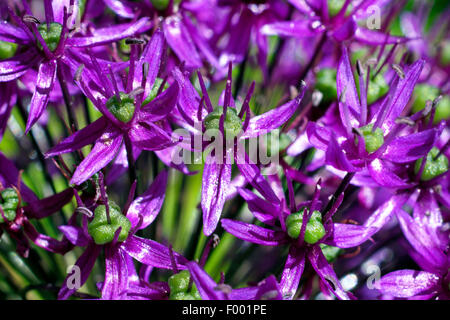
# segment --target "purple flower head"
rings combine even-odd
[[[343,289],[336,275],[324,255],[322,249],[324,245],[342,248],[356,247],[368,239],[365,235],[368,231],[366,227],[348,224],[334,223],[331,218],[337,210],[343,198],[344,193],[335,194],[329,204],[321,210],[322,205],[319,199],[321,188],[320,181],[316,187],[312,201],[296,204],[294,197],[294,191],[290,180],[288,180],[289,196],[289,208],[286,202],[280,179],[275,175],[269,176],[273,190],[281,201],[281,206],[267,198],[263,199],[245,189],[239,189],[239,193],[246,201],[252,214],[260,221],[272,228],[270,229],[252,224],[226,219],[222,219],[222,225],[226,231],[243,240],[262,245],[271,246],[289,245],[289,251],[285,266],[280,283],[283,294],[288,298],[292,298],[297,290],[307,258],[325,286],[340,299],[349,299],[350,295]]]
[[[62,233],[66,236],[73,245],[87,248],[74,265],[80,267],[81,277],[81,285],[86,281],[102,248],[105,249],[106,268],[104,281],[101,289],[102,293],[102,299],[126,299],[128,290],[135,290],[129,286],[139,286],[139,284],[129,280],[129,277],[134,278],[135,271],[131,258],[151,267],[170,269],[175,265],[178,270],[185,269],[186,259],[169,248],[155,241],[135,236],[136,232],[145,228],[151,224],[157,216],[164,201],[167,182],[167,171],[162,171],[155,179],[146,192],[132,201],[135,189],[135,184],[131,189],[128,202],[123,211],[112,201],[108,201],[102,180],[100,180],[104,204],[100,204],[95,207],[94,213],[78,199],[78,212],[87,213],[91,216],[89,218],[85,213],[82,218],[83,224],[81,228],[75,225],[66,225],[59,228]],[[71,277],[69,273],[58,295],[58,299],[66,299],[77,290],[72,286],[68,286]]]
[[[37,68],[37,76],[32,81],[37,83],[31,100],[30,109],[26,130],[28,132],[34,123],[40,118],[46,107],[53,89],[57,88],[56,79],[60,79],[61,90],[67,90],[67,78],[70,78],[70,65],[76,61],[82,48],[101,46],[148,30],[150,26],[148,19],[142,19],[134,23],[95,30],[93,35],[86,35],[80,36],[78,32],[72,32],[78,12],[78,1],[73,0],[57,1],[44,0],[45,12],[45,21],[41,22],[33,15],[27,1],[22,1],[24,10],[20,18],[12,9],[8,7],[11,22],[4,21],[0,28],[0,40],[17,44],[17,49],[6,59],[0,61],[0,81],[5,82],[11,81],[21,77],[25,77],[25,82],[28,83],[28,72],[34,73]],[[69,8],[75,8],[69,16]]]
[[[84,69],[82,74],[78,80],[83,91],[103,114],[101,118],[75,133],[47,152],[47,157],[75,151],[88,144],[96,142],[91,152],[78,166],[71,179],[71,183],[78,185],[84,182],[114,159],[124,145],[128,156],[135,160],[142,149],[152,151],[165,149],[173,145],[168,125],[165,121],[166,116],[176,104],[178,96],[178,83],[173,83],[167,90],[162,91],[164,86],[157,87],[156,92],[152,92],[159,69],[161,56],[163,52],[163,42],[162,33],[157,31],[145,48],[140,58],[137,58],[137,47],[133,46],[127,78],[124,84],[109,67],[109,79],[93,57],[92,63],[95,68],[96,74]],[[154,59],[149,60],[152,54]]]
[[[230,62],[226,87],[223,96],[223,106],[213,107],[200,72],[198,74],[203,96],[201,100],[196,91],[185,76],[179,71],[174,71],[174,76],[181,89],[178,110],[181,116],[180,122],[191,130],[193,139],[185,144],[194,151],[206,151],[212,137],[218,139],[220,145],[207,155],[203,175],[201,204],[203,212],[204,231],[205,235],[211,235],[217,225],[228,193],[230,189],[232,161],[236,162],[238,169],[248,182],[267,198],[274,202],[279,201],[263,177],[257,165],[251,162],[246,152],[238,145],[247,139],[254,138],[277,129],[291,117],[297,109],[303,96],[306,85],[302,83],[299,94],[296,98],[281,106],[258,116],[251,117],[249,104],[254,88],[254,81],[250,87],[239,112],[231,95],[231,64]],[[201,144],[198,150],[195,145],[196,137],[200,137]]]

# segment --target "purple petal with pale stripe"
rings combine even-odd
[[[196,262],[188,262],[187,267],[198,290],[200,295],[203,300],[226,300],[227,298],[226,294],[219,290],[216,290],[217,284]]]
[[[288,296],[290,300],[293,298],[298,288],[299,283],[305,266],[305,250],[291,246],[290,248],[282,275],[280,283],[281,290],[284,296]]]
[[[377,288],[384,294],[389,294],[401,298],[413,297],[417,295],[421,295],[436,291],[438,290],[437,286],[440,278],[435,274],[423,271],[409,270],[398,270],[390,273],[382,277],[377,284]]]
[[[226,219],[222,219],[221,222],[223,228],[228,232],[232,234],[238,238],[242,240],[254,243],[269,246],[276,246],[284,244],[288,242],[286,234],[282,231],[274,231],[266,228],[243,222]]]

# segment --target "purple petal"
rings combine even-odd
[[[278,218],[276,214],[279,210],[279,208],[271,203],[262,199],[254,194],[254,193],[246,189],[238,188],[238,192],[244,199],[248,205],[249,209],[256,218],[262,222],[269,225],[273,225]]]
[[[393,44],[400,43],[404,43],[410,39],[403,37],[392,36],[378,31],[366,29],[365,28],[357,27],[355,32],[354,39],[364,44],[373,45]]]
[[[408,135],[395,138],[387,147],[385,151],[382,155],[383,159],[399,163],[405,163],[413,161],[423,157],[428,154],[434,143],[437,134],[437,130],[431,129],[416,133]]]
[[[357,225],[347,224],[334,223],[333,234],[324,242],[329,245],[341,248],[349,248],[358,246],[367,240],[368,240],[370,234],[372,234],[377,230],[374,228],[370,228],[362,226]]]
[[[128,6],[128,5],[129,4],[124,1],[118,0],[103,0],[108,7],[117,14],[125,18],[133,18],[136,14],[133,9],[133,8]]]
[[[404,181],[395,174],[386,164],[383,160],[379,159],[375,159],[368,165],[368,169],[371,176],[378,184],[384,187],[393,188],[407,188],[412,186],[415,184],[409,183]]]
[[[119,150],[123,139],[122,134],[114,128],[110,128],[99,138],[89,154],[78,166],[72,177],[70,183],[78,185],[84,182],[97,172],[106,166],[115,156]]]
[[[222,219],[221,222],[223,228],[228,232],[232,234],[238,238],[242,240],[254,243],[269,246],[276,246],[284,244],[288,241],[284,232],[280,231],[274,231],[266,228],[243,222],[226,219]]]
[[[431,271],[445,271],[447,267],[446,266],[447,257],[440,245],[434,241],[436,238],[430,235],[430,230],[426,226],[420,225],[416,222],[403,210],[397,210],[397,217],[402,229],[403,233],[413,248],[426,259],[430,265],[434,266],[434,270],[428,270]]]
[[[23,53],[18,54],[13,57],[9,59],[1,60],[0,63],[0,82],[5,82],[13,80],[19,77],[28,71],[27,70],[39,59],[36,50],[29,50]]]
[[[172,261],[170,255],[170,249],[163,245],[155,241],[149,239],[145,239],[135,236],[130,236],[127,240],[123,242],[122,247],[129,255],[135,259],[143,264],[159,268],[168,269],[172,269]],[[186,269],[185,265],[187,261],[184,257],[177,252],[173,251],[175,262],[176,260],[176,266],[178,270]]]
[[[368,228],[367,236],[371,236],[383,227],[388,221],[397,211],[401,209],[404,204],[406,203],[409,198],[409,194],[405,193],[401,193],[393,196],[387,201],[380,206],[367,220],[363,225]]]
[[[348,294],[343,288],[333,269],[327,261],[323,254],[321,249],[319,245],[314,245],[312,249],[308,254],[308,257],[310,261],[312,266],[328,289],[339,299],[344,300],[348,300],[350,299]]]
[[[79,47],[87,47],[98,46],[116,41],[143,33],[147,31],[151,28],[153,24],[149,18],[145,17],[135,22],[97,29],[93,31],[93,35],[85,37],[76,37],[68,38],[66,43],[68,46]]]
[[[73,245],[81,247],[87,246],[89,244],[90,240],[86,235],[83,229],[79,227],[67,225],[63,225],[58,227],[58,228],[63,234]]]
[[[107,122],[105,117],[102,117],[82,129],[77,131],[73,134],[59,143],[48,151],[45,155],[48,158],[57,155],[76,151],[89,144],[93,143],[102,135],[106,128]]]
[[[357,170],[350,162],[347,158],[342,149],[339,145],[333,133],[330,138],[327,150],[326,151],[326,163],[330,165],[339,170],[350,172],[353,172]]]
[[[172,16],[164,19],[163,26],[164,33],[166,40],[181,62],[185,62],[185,65],[190,68],[198,68],[202,66],[201,58],[199,55],[191,37],[182,20],[177,16]]]
[[[432,273],[422,271],[410,270],[398,270],[390,273],[382,277],[377,285],[378,289],[384,294],[389,294],[401,298],[407,298],[432,292],[438,290],[437,286],[439,281],[439,277]]]
[[[127,213],[127,217],[130,221],[133,229],[138,226],[139,222],[142,217],[142,223],[138,229],[143,229],[152,223],[159,213],[164,201],[168,175],[168,170],[163,170],[155,179],[147,191],[132,202]]]
[[[217,162],[214,156],[209,153],[204,168],[202,180],[202,191],[201,204],[203,215],[204,232],[208,237],[215,230],[221,215],[226,198],[227,191],[231,181],[231,165],[226,163],[222,164]]]
[[[188,262],[187,267],[198,290],[200,295],[203,300],[226,300],[227,298],[225,294],[221,291],[216,289],[217,285],[215,281],[195,262]]]
[[[348,108],[349,124],[353,127],[359,127],[360,116],[361,108],[353,74],[347,49],[344,45],[343,47],[342,54],[337,71],[337,97],[343,100],[339,105],[339,110],[341,115],[341,119],[345,119],[346,115],[343,109],[345,104]],[[345,127],[347,125],[346,121],[342,121]],[[347,130],[351,131],[351,128],[347,128]]]
[[[290,300],[293,298],[298,288],[299,283],[305,266],[305,251],[294,246],[289,247],[289,251],[285,265],[280,283],[281,290],[284,296],[288,296]]]
[[[66,204],[70,202],[74,195],[74,191],[72,188],[68,188],[63,191],[51,196],[45,198],[40,200],[34,200],[29,202],[28,206],[24,207],[24,211],[29,218],[34,218],[39,219],[44,218],[62,209]]]
[[[27,33],[21,28],[15,26],[7,22],[8,21],[1,20],[0,23],[0,41],[4,41],[9,42],[20,44],[27,44],[31,41]]]
[[[36,90],[33,95],[31,101],[29,114],[26,127],[26,132],[28,132],[36,121],[39,119],[46,107],[48,102],[50,93],[53,87],[56,77],[57,64],[56,60],[49,60],[51,61],[44,62],[39,66],[39,70],[37,80]]]
[[[97,258],[100,253],[102,247],[97,245],[94,243],[90,243],[87,247],[83,253],[76,262],[75,264],[78,268],[80,279],[80,285],[84,284],[88,278]],[[71,273],[66,278],[58,294],[58,299],[64,300],[70,297],[79,287],[74,286],[74,283],[69,283],[70,290],[68,286],[68,281],[75,279],[76,275]],[[77,269],[73,268],[74,272],[77,272]]]
[[[142,116],[144,120],[147,118],[154,122],[162,119],[166,117],[172,110],[175,106],[178,100],[179,86],[175,81],[169,88],[159,95],[148,104],[142,107],[140,116]],[[141,114],[144,113],[144,115]]]
[[[267,181],[265,180],[258,167],[254,164],[249,162],[248,157],[245,152],[241,152],[237,151],[237,160],[236,164],[242,174],[245,178],[265,199],[274,204],[279,204],[280,201],[277,197]]]
[[[126,253],[122,252],[124,251],[118,247],[114,246],[106,246],[105,249],[105,278],[102,289],[102,300],[118,300],[123,299],[127,292],[128,284],[128,275],[127,264],[125,258]]]
[[[274,22],[276,23],[266,24],[261,30],[261,32],[266,35],[277,35],[283,37],[292,37],[301,38],[315,36],[323,32],[325,28],[321,25],[319,20],[314,21],[308,20],[296,20],[298,21]],[[312,27],[316,25],[318,26],[316,28]]]

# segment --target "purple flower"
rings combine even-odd
[[[0,81],[5,82],[15,80],[34,68],[38,69],[37,77],[34,79],[36,86],[31,100],[29,116],[27,121],[26,132],[28,132],[34,123],[39,119],[46,107],[57,78],[63,83],[67,80],[67,69],[71,70],[69,64],[74,63],[79,59],[81,49],[100,46],[141,33],[149,29],[151,25],[148,18],[144,18],[136,22],[94,30],[91,35],[81,36],[69,31],[74,26],[77,9],[69,16],[68,11],[69,7],[79,8],[73,5],[74,1],[65,0],[65,2],[44,0],[46,22],[42,22],[33,16],[27,1],[23,1],[24,11],[23,17],[17,16],[11,8],[7,8],[13,23],[2,21],[0,28],[0,40],[15,43],[20,47],[13,57],[0,61]]]
[[[392,163],[403,164],[414,161],[426,155],[430,150],[435,140],[444,127],[430,128],[417,132],[405,131],[406,123],[397,121],[407,105],[422,69],[424,63],[421,59],[408,67],[404,74],[394,75],[389,93],[382,99],[369,107],[367,103],[367,88],[362,74],[360,70],[359,78],[361,97],[359,97],[355,84],[352,70],[346,48],[343,48],[343,54],[339,64],[337,78],[338,108],[332,106],[324,117],[316,123],[310,121],[306,129],[310,144],[324,152],[325,163],[340,172],[357,172],[353,182],[364,181],[364,176],[368,176],[373,181],[370,186],[379,185],[390,188],[408,188],[414,185],[399,178],[392,168]],[[422,113],[418,113],[410,119],[416,121],[422,117]],[[339,116],[335,116],[335,112],[339,112]],[[404,132],[408,134],[399,135]]]
[[[337,223],[333,223],[331,218],[337,210],[343,198],[343,193],[335,196],[333,205],[323,214],[319,211],[322,203],[319,199],[321,187],[318,182],[312,200],[296,205],[292,185],[288,180],[289,194],[289,209],[287,206],[280,180],[275,174],[269,177],[274,192],[281,200],[281,206],[267,198],[263,199],[245,189],[239,189],[239,193],[246,201],[252,214],[260,221],[271,227],[271,229],[248,223],[226,219],[222,219],[222,225],[226,231],[243,240],[262,245],[271,246],[289,245],[289,251],[280,282],[281,289],[285,297],[292,298],[297,290],[307,260],[309,261],[324,285],[340,299],[347,299],[351,297],[342,287],[333,269],[327,261],[322,251],[321,244],[342,248],[351,248],[359,245],[369,238],[363,235],[368,232],[368,228],[361,226]]]
[[[105,262],[106,266],[105,277],[101,290],[103,299],[125,299],[130,285],[134,283],[129,281],[129,277],[133,277],[135,271],[131,257],[146,265],[159,268],[171,269],[174,263],[178,269],[185,269],[186,259],[179,254],[153,240],[141,238],[135,235],[137,231],[145,228],[151,224],[157,216],[164,201],[167,182],[167,171],[162,171],[155,179],[146,192],[126,206],[124,214],[120,213],[118,206],[111,202],[107,205],[98,205],[92,218],[88,223],[87,216],[83,214],[83,227],[78,227],[73,225],[59,226],[60,231],[70,240],[74,246],[87,247],[75,264],[79,268],[81,277],[80,282],[81,286],[86,281],[102,248],[105,248]],[[69,273],[58,295],[58,299],[66,299],[78,289],[70,285],[71,275]],[[79,203],[83,211],[89,210]],[[112,221],[108,222],[108,214]],[[132,187],[131,195],[135,192]]]
[[[174,71],[174,77],[181,87],[178,108],[181,117],[175,120],[191,130],[193,137],[190,141],[184,142],[187,147],[195,151],[207,151],[208,141],[203,141],[210,133],[218,139],[222,147],[216,148],[207,155],[203,175],[201,204],[203,212],[204,234],[210,236],[217,226],[230,186],[232,163],[234,159],[238,168],[247,181],[259,191],[264,196],[274,202],[279,201],[263,177],[257,165],[251,162],[245,151],[237,145],[248,139],[257,137],[275,130],[287,121],[297,109],[303,96],[306,85],[302,83],[299,94],[296,98],[281,106],[258,116],[251,117],[249,104],[254,88],[254,82],[250,87],[239,114],[231,95],[231,64],[230,62],[226,87],[223,97],[223,107],[213,108],[200,72],[198,74],[203,96],[202,100],[192,85],[180,71]],[[200,137],[200,150],[196,149],[195,142]]]
[[[442,219],[436,207],[431,207],[428,212],[428,218],[424,213],[420,217],[414,211],[414,218],[404,211],[400,210],[397,215],[401,227],[405,236],[413,248],[409,254],[424,271],[410,270],[401,270],[392,272],[382,277],[376,285],[376,288],[380,290],[383,294],[399,298],[426,300],[432,299],[445,300],[450,299],[450,262],[449,257],[450,239],[448,230],[444,232]]]
[[[174,144],[171,138],[170,129],[165,119],[177,102],[178,94],[178,83],[173,83],[167,90],[163,91],[161,86],[153,97],[152,91],[159,69],[161,56],[163,52],[163,42],[162,33],[157,31],[152,38],[139,59],[137,59],[137,48],[133,46],[126,86],[117,79],[115,74],[110,72],[111,80],[106,77],[98,64],[93,60],[96,73],[83,69],[83,74],[79,80],[80,86],[83,91],[103,114],[103,116],[91,124],[76,132],[46,153],[47,157],[75,151],[84,146],[96,142],[90,153],[78,166],[72,177],[70,183],[78,185],[84,182],[114,159],[116,155],[126,148],[126,154],[136,159],[142,149],[152,151],[166,149]],[[145,65],[148,65],[148,72],[145,71]],[[146,62],[150,59],[150,65]]]

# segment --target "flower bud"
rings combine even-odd
[[[124,92],[119,93],[120,98],[120,102],[116,95],[114,95],[106,101],[106,106],[109,111],[113,114],[115,118],[122,122],[126,123],[130,121],[133,117],[135,109],[134,99],[130,97]]]
[[[48,28],[46,23],[43,23],[38,26],[38,30],[50,51],[54,51],[57,47],[59,43],[62,31],[62,25],[58,23],[54,22],[49,24]],[[37,45],[42,51],[42,46],[40,42],[38,41]]]
[[[432,179],[446,172],[449,166],[448,159],[443,153],[436,160],[435,157],[439,154],[439,150],[434,146],[428,154],[427,153],[427,158],[422,174],[420,178],[423,181],[427,181]],[[416,175],[419,171],[422,164],[422,157],[415,162],[414,171]]]
[[[109,200],[109,214],[111,222],[109,225],[106,210],[106,205],[100,205],[95,209],[94,214],[94,218],[88,225],[88,232],[92,237],[96,244],[100,245],[112,242],[114,238],[115,233],[121,226],[121,230],[118,239],[119,242],[125,241],[127,239],[131,226],[130,222],[121,212],[119,207],[113,202]]]
[[[369,124],[360,128],[359,129],[362,134],[363,140],[364,138],[365,148],[368,153],[372,153],[379,149],[383,144],[384,142],[384,134],[381,128],[376,128],[376,130],[372,132],[373,126],[373,124]],[[355,142],[357,145],[358,141],[358,137],[355,138]]]
[[[226,117],[224,123],[224,130],[226,140],[231,140],[235,138],[242,130],[242,121],[238,115],[235,108],[228,107],[227,110]],[[220,119],[223,113],[223,108],[218,106],[215,110],[207,115],[204,120],[204,124],[206,129],[206,133],[211,136],[220,137]]]
[[[320,211],[314,210],[306,226],[304,238],[305,242],[312,244],[317,242],[322,239],[326,232],[324,227],[322,223],[322,217]],[[286,225],[288,234],[291,238],[296,239],[299,237],[302,225],[303,220],[303,216],[306,211],[304,207],[300,212],[291,214],[286,218]]]
[[[14,220],[16,217],[16,212],[19,201],[18,195],[17,195],[16,191],[12,188],[5,188],[1,193],[1,198],[0,205],[7,220],[10,221]],[[4,223],[5,221],[2,215],[0,213],[0,223]]]

